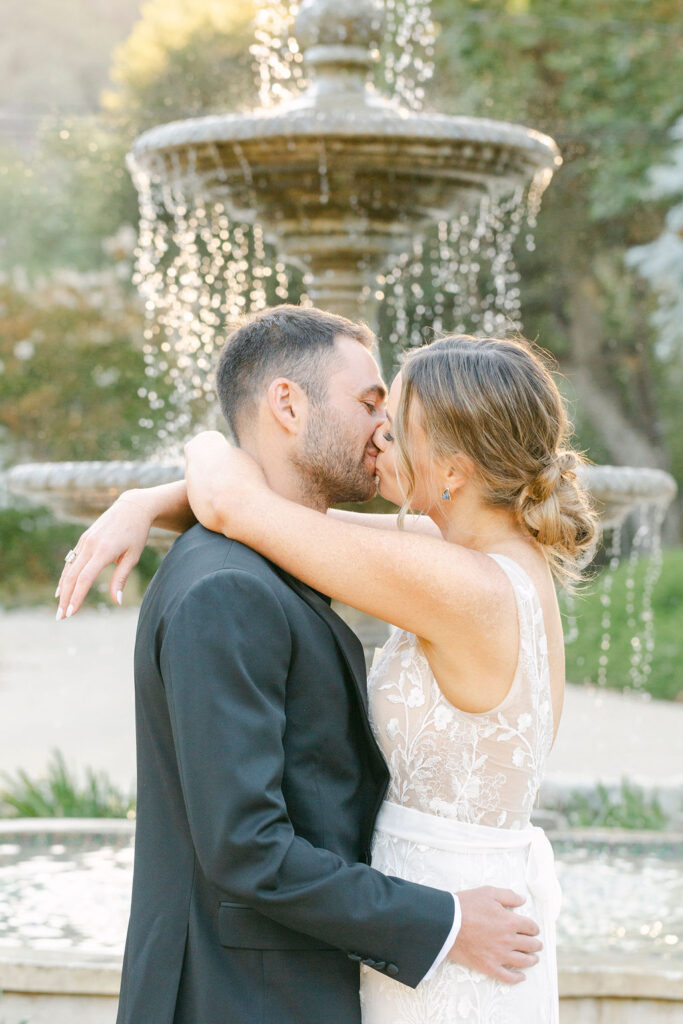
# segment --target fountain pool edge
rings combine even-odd
[[[59,519],[89,524],[125,490],[171,482],[182,478],[185,468],[179,460],[150,460],[144,461],[25,463],[16,465],[4,471],[2,478],[10,493],[36,504],[46,504]],[[600,506],[603,529],[622,522],[631,509],[641,503],[660,505],[664,510],[674,498],[677,488],[674,478],[667,472],[657,468],[590,465],[583,470],[586,484]],[[161,535],[167,531],[155,531]]]
[[[74,1024],[110,1024],[114,1018],[120,981],[121,957],[113,954],[93,954],[78,950],[37,950],[19,946],[0,947],[0,1015],[3,1024]],[[606,953],[597,960],[595,954],[571,953],[560,956],[559,982],[562,1024],[673,1024],[683,1016],[683,969],[651,956]],[[124,819],[19,819],[0,821],[0,844],[21,836],[72,837],[96,836],[121,838],[134,835],[135,823]],[[556,843],[601,844],[683,844],[683,834],[582,829],[549,832]]]
[[[0,1008],[3,1024],[72,1024],[75,1019],[81,1024],[111,1024],[115,1017],[121,974],[120,959],[88,956],[84,954],[71,955],[8,948],[0,953]],[[596,962],[594,957],[578,958],[561,960],[559,974],[560,1012],[562,1024],[647,1024],[674,1024],[680,1022],[683,1009],[683,971],[664,969],[657,963],[640,961],[636,964],[630,958],[614,957],[608,962]]]

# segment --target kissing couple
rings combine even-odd
[[[140,612],[135,652],[138,807],[132,904],[117,1024],[557,1024],[559,1013],[554,929],[560,901],[550,843],[529,819],[561,714],[564,683],[563,635],[554,582],[571,584],[597,533],[595,514],[576,474],[582,459],[570,446],[567,412],[543,355],[526,341],[450,336],[407,354],[388,394],[372,352],[376,340],[366,327],[317,309],[282,305],[256,314],[228,337],[217,370],[217,394],[235,446],[213,431],[187,444],[185,481],[126,492],[81,537],[61,574],[58,618],[72,615],[105,565],[117,562],[110,590],[117,601],[154,524],[181,533],[147,590]],[[367,678],[361,643],[329,605],[333,598],[394,625]],[[401,509],[397,515],[361,514],[332,507],[371,498],[378,492]]]

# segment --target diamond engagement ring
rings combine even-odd
[[[69,564],[74,561],[77,557],[77,552],[71,548],[67,554],[64,559],[65,563]]]

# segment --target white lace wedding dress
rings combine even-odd
[[[543,832],[528,823],[552,741],[553,723],[546,636],[537,590],[524,570],[507,556],[491,555],[506,573],[516,596],[520,634],[519,660],[511,689],[500,705],[488,713],[463,713],[442,695],[415,635],[396,629],[376,659],[369,677],[369,697],[373,728],[391,769],[391,784],[377,822],[372,864],[382,872],[455,892],[484,885],[509,888],[528,898],[521,911],[538,921],[544,946],[539,964],[527,971],[525,981],[511,987],[446,960],[414,990],[366,967],[360,983],[364,1024],[554,1024],[559,1020],[554,930],[559,904],[559,889],[554,872],[551,849]]]

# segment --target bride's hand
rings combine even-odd
[[[80,537],[73,550],[76,557],[66,564],[62,572],[56,594],[59,599],[57,619],[69,618],[79,610],[87,593],[104,568],[113,562],[117,566],[109,587],[112,600],[121,605],[124,588],[131,571],[138,562],[146,543],[154,518],[154,512],[146,507],[144,497],[136,492],[134,497],[125,491]]]
[[[267,482],[261,469],[252,457],[240,449],[228,443],[223,435],[215,431],[206,431],[196,436],[185,446],[187,495],[191,508],[199,522],[208,529],[218,532],[229,532],[237,526],[247,495],[267,488]]]

